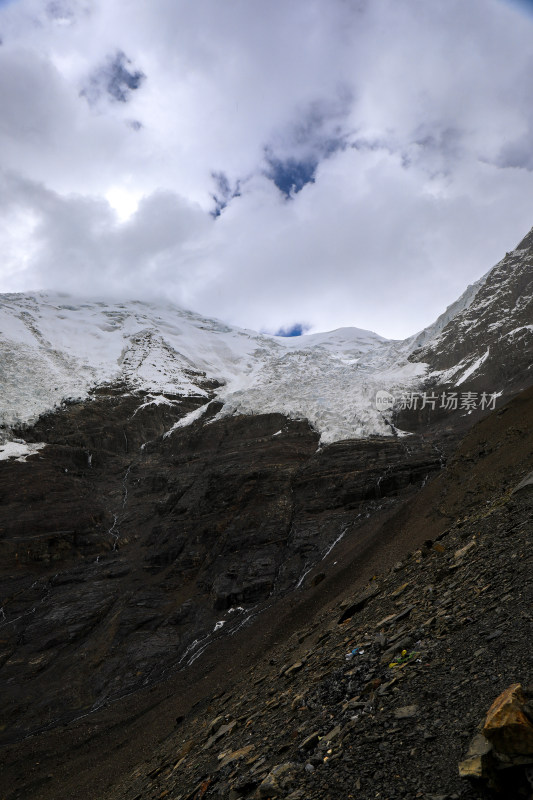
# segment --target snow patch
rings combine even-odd
[[[188,426],[200,418],[204,415],[210,403],[207,403],[192,411],[176,422],[168,431],[163,434],[163,438],[167,438],[177,429]]]
[[[514,336],[518,333],[524,331],[526,331],[533,332],[533,325],[525,325],[527,326],[522,326],[514,329],[510,331],[505,335],[507,336]]]
[[[44,447],[45,447],[45,443],[27,443],[20,440],[15,441],[10,441],[0,445],[0,461],[7,460],[13,458],[20,462],[25,462],[27,457],[36,453]]]
[[[463,383],[475,372],[476,372],[489,356],[490,348],[488,348],[484,355],[479,358],[467,369],[456,383],[457,387]]]

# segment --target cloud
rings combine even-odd
[[[209,239],[208,229],[213,223],[201,208],[172,193],[161,191],[141,200],[135,213],[124,223],[106,200],[82,195],[62,196],[42,186],[4,172],[0,181],[0,247],[3,253],[3,269],[8,290],[20,290],[21,280],[36,288],[62,287],[65,291],[104,296],[165,296],[167,285],[179,300],[185,302],[200,280],[209,280],[208,270],[202,262],[202,241]],[[33,245],[28,255],[28,238]],[[20,264],[26,266],[20,275]]]
[[[131,0],[127,15],[118,0],[104,2],[20,0],[0,7],[0,167],[1,246],[0,291],[64,287],[73,292],[163,295],[201,311],[256,329],[280,330],[304,319],[314,329],[356,324],[392,336],[403,336],[428,323],[519,240],[533,223],[533,108],[530,45],[533,21],[514,4],[495,0],[450,0],[445,4],[428,4],[426,0],[356,2],[352,0],[275,0],[262,6],[243,0],[194,4],[181,0],[161,0],[157,5]]]

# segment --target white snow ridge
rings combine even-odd
[[[427,369],[424,364],[407,362],[413,339],[402,342],[386,340],[372,332],[351,328],[292,338],[277,337],[231,327],[203,317],[166,303],[80,301],[66,295],[47,293],[0,295],[0,425],[7,428],[19,423],[28,423],[68,398],[86,398],[92,387],[121,380],[132,390],[144,390],[151,394],[144,402],[165,403],[165,395],[213,396],[204,386],[209,379],[220,384],[213,397],[224,403],[220,415],[280,412],[291,417],[306,418],[320,432],[322,442],[393,433],[373,402],[378,389],[397,393],[416,388]],[[201,411],[188,415],[187,424],[200,417]]]

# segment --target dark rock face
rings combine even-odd
[[[402,509],[408,525],[418,503],[426,507],[428,540],[396,563],[388,572],[375,576],[362,591],[348,594],[304,625],[226,687],[192,709],[176,731],[157,747],[151,761],[132,770],[128,778],[105,793],[106,800],[125,800],[132,797],[283,798],[290,800],[322,800],[326,798],[417,798],[478,800],[531,798],[532,728],[531,693],[524,690],[531,674],[530,630],[533,596],[531,539],[531,509],[521,492],[513,493],[533,452],[533,390],[528,391],[472,429],[450,461],[450,465]],[[439,534],[431,522],[435,490],[440,491],[443,516],[451,516]],[[491,459],[479,445],[490,439],[499,458]],[[462,499],[469,490],[476,497],[466,511]],[[519,449],[514,435],[518,424],[522,426]],[[486,738],[479,746],[481,724]],[[491,763],[485,761],[492,746]]]
[[[452,370],[454,376],[441,375],[437,382],[439,386],[452,385],[463,378],[462,390],[501,392],[507,396],[531,384],[533,374],[533,230],[510,252],[490,272],[470,305],[454,317],[436,338],[412,354],[411,359],[428,363],[432,371]],[[463,377],[481,358],[481,362],[469,377]],[[454,371],[460,363],[461,369]]]
[[[428,378],[416,394],[416,400],[397,403],[390,415],[394,423],[401,430],[435,432],[467,431],[473,424],[504,403],[519,391],[529,386],[533,379],[533,232],[530,232],[513,252],[509,253],[485,277],[471,302],[452,317],[439,334],[411,353],[410,360],[428,363],[429,369]]]
[[[0,654],[4,737],[10,742],[27,733],[71,720],[119,697],[156,682],[197,657],[207,645],[247,623],[254,614],[284,594],[305,584],[307,573],[349,528],[351,535],[368,515],[392,506],[442,466],[433,443],[416,438],[407,447],[398,439],[342,442],[317,451],[318,437],[305,420],[289,420],[277,414],[219,419],[206,419],[162,437],[179,418],[204,402],[205,398],[183,398],[180,406],[141,406],[143,398],[110,386],[85,403],[72,404],[42,419],[31,431],[24,430],[24,439],[50,443],[26,462],[0,462],[1,636]]]

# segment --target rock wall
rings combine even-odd
[[[291,420],[276,414],[213,420],[217,407],[210,407],[202,419],[165,437],[176,421],[205,402],[205,398],[172,398],[173,405],[143,405],[143,398],[119,386],[99,390],[88,402],[70,404],[40,420],[34,428],[18,432],[28,441],[47,442],[47,446],[25,461],[0,461],[1,638],[0,655],[1,699],[5,724],[2,737],[12,742],[24,734],[71,720],[142,687],[154,684],[198,657],[206,647],[251,621],[264,607],[279,597],[304,585],[310,571],[345,534],[354,537],[367,516],[392,508],[443,465],[432,442],[413,438],[408,447],[399,439],[352,440],[318,449],[318,436],[305,420]]]

